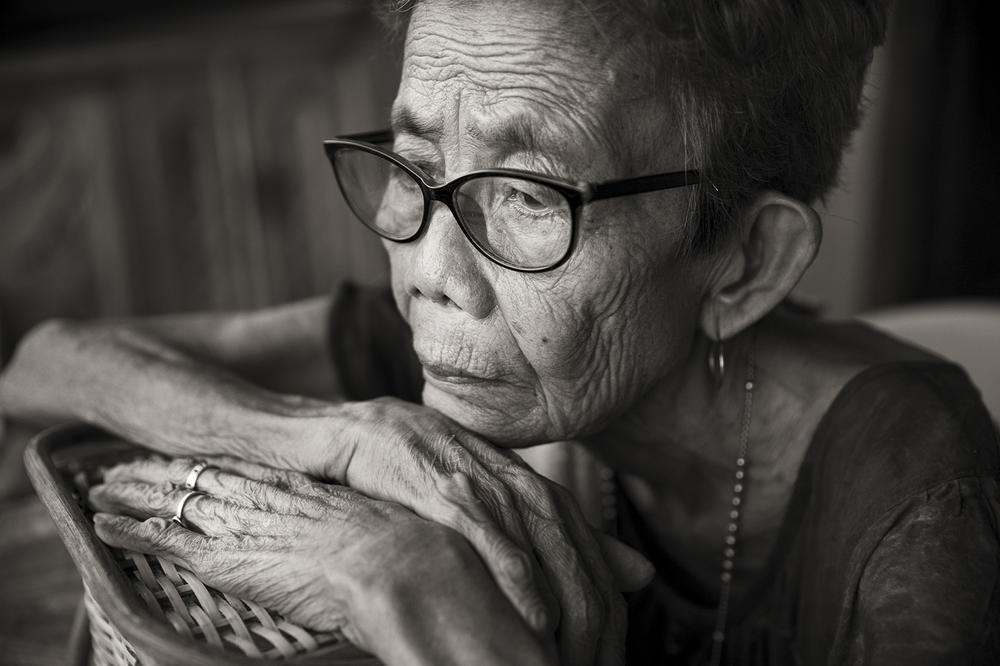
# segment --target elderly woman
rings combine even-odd
[[[389,131],[326,142],[340,188],[358,218],[382,237],[391,261],[394,309],[381,293],[347,288],[336,297],[246,314],[206,314],[112,323],[48,322],[24,339],[0,386],[7,414],[37,421],[84,419],[174,456],[220,456],[191,472],[192,459],[142,461],[113,469],[91,495],[98,533],[109,543],[162,554],[190,567],[214,586],[258,599],[319,630],[337,626],[389,664],[520,663],[634,663],[843,664],[996,663],[1000,650],[1000,455],[991,421],[962,370],[857,324],[823,323],[783,303],[816,253],[822,231],[810,203],[830,187],[857,111],[864,72],[883,33],[884,15],[874,2],[830,0],[801,3],[680,0],[649,2],[422,0],[396,18],[407,23],[402,77]],[[532,471],[511,449],[574,439],[611,471],[588,489],[604,494],[606,524],[625,544],[591,529],[569,493]],[[205,494],[190,495],[169,485],[189,478]]]

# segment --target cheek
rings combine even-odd
[[[550,421],[561,435],[582,433],[623,412],[657,381],[668,375],[686,359],[696,323],[698,301],[695,276],[673,261],[640,253],[646,250],[622,247],[620,251],[594,253],[602,258],[585,264],[586,270],[575,268],[557,280],[519,291],[517,299],[505,299],[501,306],[512,333],[534,374]]]

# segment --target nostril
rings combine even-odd
[[[455,305],[451,298],[448,297],[445,293],[438,291],[432,291],[426,292],[418,287],[415,286],[410,288],[410,296],[416,298],[424,298],[436,304],[446,306]]]

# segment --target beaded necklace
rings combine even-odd
[[[741,428],[731,499],[720,574],[720,591],[715,626],[712,635],[712,650],[708,664],[715,666],[721,664],[723,646],[725,642],[733,572],[737,549],[737,543],[743,510],[743,497],[747,481],[748,449],[752,419],[753,395],[755,388],[754,344],[748,355]],[[611,468],[602,465],[600,472],[601,506],[602,517],[606,526],[616,527],[617,522],[616,490],[615,473]]]

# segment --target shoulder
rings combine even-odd
[[[996,477],[1000,471],[1000,449],[995,428],[974,387],[960,367],[940,362],[894,362],[869,366],[847,382],[820,421],[804,466],[817,509],[827,517],[826,523],[842,540],[854,541],[870,522],[909,498],[945,482],[964,477]]]
[[[932,663],[995,664],[1000,657],[1000,541],[997,525],[1000,515],[1000,485],[996,478],[967,477],[938,484],[921,494],[907,498],[873,525],[854,554],[857,561],[840,615],[838,647],[852,657],[835,662],[856,663],[863,657],[870,663],[928,664]]]
[[[1000,451],[996,431],[971,382],[959,367],[941,362],[910,361],[875,364],[861,371],[846,383],[820,423],[808,461],[807,562],[803,593],[813,600],[814,637],[818,646],[830,646],[833,663],[850,663],[861,655],[878,663],[930,663],[946,654],[958,659],[947,663],[979,663],[966,659],[996,648],[996,624],[1000,614],[1000,534]]]
[[[835,474],[866,496],[890,494],[898,499],[931,485],[962,476],[995,473],[1000,467],[1000,449],[995,428],[975,388],[961,368],[945,362],[902,361],[872,365],[861,371],[845,384],[819,424],[814,443],[819,449],[824,475]]]

